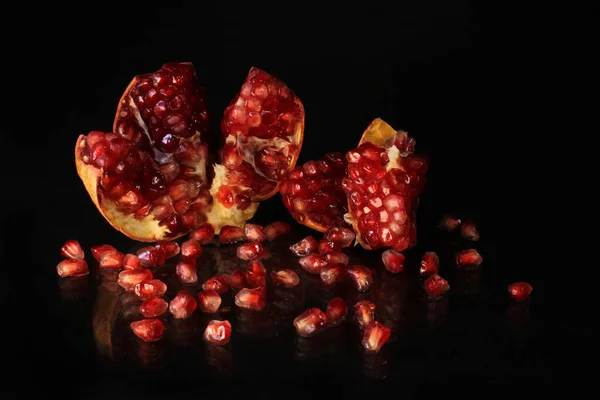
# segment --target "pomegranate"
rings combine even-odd
[[[463,269],[467,270],[471,270],[478,269],[483,261],[483,259],[479,252],[475,249],[467,249],[456,253],[455,258],[456,263],[457,267]]]
[[[326,285],[333,285],[341,281],[347,274],[346,269],[341,265],[330,265],[332,266],[327,266],[322,269],[320,273],[320,278],[322,282]]]
[[[341,187],[341,182],[345,175],[347,163],[341,153],[328,153],[320,160],[306,162],[302,167],[298,166],[283,178],[280,189],[284,205],[298,223],[302,224],[321,232],[326,231],[329,227],[340,226],[347,226],[344,220],[344,215],[347,211],[347,202],[345,194]]]
[[[221,228],[219,238],[219,242],[223,244],[229,244],[247,240],[246,239],[245,230],[242,228],[234,226],[226,225]]]
[[[164,329],[163,323],[158,319],[144,319],[146,320],[136,321],[131,323],[130,328],[136,336],[146,342],[152,342],[156,341],[160,339],[163,333]]]
[[[349,213],[345,214],[345,219],[354,229],[358,243],[366,249],[392,248],[397,251],[404,250],[416,244],[416,224],[415,217],[418,197],[425,183],[425,173],[429,163],[425,157],[414,154],[415,141],[403,131],[397,131],[379,118],[372,122],[363,135],[358,148],[347,152],[346,157],[348,161],[347,175],[342,181],[342,186],[347,196]]]
[[[176,242],[166,241],[159,241],[156,245],[155,247],[159,249],[163,250],[165,259],[169,259],[174,257],[180,253],[180,246]]]
[[[224,345],[228,343],[230,339],[232,331],[231,324],[226,320],[222,321],[218,320],[211,320],[207,326],[203,335],[203,339],[207,342],[211,344],[218,345]]]
[[[104,268],[121,269],[123,262],[124,254],[120,252],[115,250],[111,250],[106,252],[101,256],[99,266],[100,268]]]
[[[260,259],[265,253],[263,246],[260,242],[251,242],[238,246],[236,254],[239,259],[247,261]]]
[[[248,283],[246,281],[246,272],[238,269],[236,269],[229,275],[225,276],[228,284],[231,288],[239,290],[248,287]]]
[[[136,253],[141,265],[144,267],[150,267],[157,266],[161,265],[165,263],[165,255],[163,249],[152,246],[148,246],[138,250]]]
[[[294,287],[298,285],[300,281],[300,279],[296,273],[296,272],[290,269],[283,269],[278,271],[272,271],[270,275],[271,280],[274,284],[282,286],[286,288],[290,288]]]
[[[168,303],[163,299],[159,297],[152,297],[145,300],[141,303],[139,310],[142,315],[147,318],[151,318],[159,316],[163,314],[167,311],[168,307]]]
[[[330,300],[326,308],[326,312],[328,323],[329,325],[334,326],[340,324],[346,317],[348,312],[348,308],[345,300],[339,297],[337,297]]]
[[[202,247],[198,242],[193,239],[190,239],[182,243],[181,248],[181,256],[187,258],[195,258],[199,257],[202,253]]]
[[[243,288],[236,294],[235,299],[235,303],[238,307],[246,309],[255,310],[262,310],[266,304],[265,293],[263,287],[253,289]]]
[[[202,286],[202,290],[214,290],[221,294],[226,293],[229,289],[227,282],[224,277],[224,276],[217,274],[205,281]]]
[[[215,233],[213,226],[207,223],[198,227],[191,232],[190,233],[190,238],[197,241],[199,244],[204,245],[210,243],[214,237]]]
[[[395,274],[401,272],[404,267],[405,256],[402,254],[393,250],[387,250],[382,253],[382,260],[387,271]]]
[[[328,264],[327,260],[326,260],[324,255],[319,255],[314,254],[302,257],[298,261],[302,269],[311,274],[319,274]]]
[[[308,236],[289,247],[291,252],[295,255],[300,257],[309,255],[316,252],[319,245],[316,240],[312,236]]]
[[[516,282],[508,286],[509,297],[513,300],[518,302],[526,300],[529,297],[533,290],[532,286],[526,282]]]
[[[167,289],[167,285],[161,281],[157,279],[152,279],[150,280],[146,280],[140,283],[136,284],[134,288],[134,292],[140,299],[145,300],[154,297],[159,297],[165,294]]]
[[[340,249],[334,242],[326,240],[320,240],[318,243],[318,253],[321,254],[327,254],[332,252],[337,251]]]
[[[328,253],[324,255],[325,259],[326,260],[328,265],[335,265],[337,264],[348,265],[349,261],[349,257],[345,254],[341,252],[337,251],[333,251],[335,252]]]
[[[221,305],[222,300],[218,292],[214,290],[202,290],[198,295],[198,304],[201,311],[207,313],[216,313]]]
[[[123,259],[123,268],[127,270],[132,270],[141,269],[142,267],[139,259],[136,255],[132,254],[126,254]]]
[[[347,268],[347,272],[352,279],[357,290],[361,292],[365,292],[369,290],[373,282],[372,272],[369,268],[359,265],[355,265]]]
[[[96,246],[91,247],[91,252],[93,256],[96,261],[100,262],[102,255],[107,252],[112,251],[116,251],[116,250],[113,246],[106,244],[102,245]]]
[[[66,258],[71,259],[75,259],[84,260],[84,252],[81,246],[78,241],[74,240],[68,240],[61,248],[60,253]]]
[[[339,248],[349,247],[355,239],[355,233],[351,230],[347,228],[343,227],[332,227],[325,232],[323,236],[325,240],[332,242]]]
[[[66,277],[77,276],[83,276],[89,274],[88,266],[85,260],[72,259],[68,259],[60,262],[56,267],[58,276],[62,278]]]
[[[377,321],[371,321],[366,327],[363,335],[362,344],[365,350],[370,353],[375,353],[379,352],[381,348],[388,340],[391,334],[391,330],[389,328]]]
[[[309,337],[313,336],[321,331],[326,327],[327,323],[327,316],[324,312],[317,308],[309,308],[293,320],[293,324],[295,327],[298,335],[304,337]]]
[[[135,287],[139,283],[153,279],[153,275],[151,271],[147,269],[140,269],[136,270],[124,270],[119,273],[117,283],[127,291],[134,291]]]

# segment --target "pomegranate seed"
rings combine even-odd
[[[363,300],[356,303],[354,307],[354,313],[355,319],[358,325],[361,330],[366,328],[369,323],[375,320],[375,315],[376,305],[372,302],[367,300]]]
[[[163,241],[159,241],[155,247],[163,250],[165,259],[169,259],[174,257],[180,253],[180,246],[175,242]]]
[[[404,266],[405,256],[401,253],[397,252],[393,250],[387,250],[382,253],[382,260],[387,271],[395,274],[401,272]]]
[[[219,294],[223,294],[227,292],[229,288],[227,283],[225,279],[222,275],[217,274],[209,279],[203,283],[202,288],[204,290],[216,290]]]
[[[123,259],[123,268],[126,270],[132,270],[141,269],[142,267],[139,259],[136,255],[130,254],[126,254]]]
[[[297,274],[293,270],[289,269],[285,269],[277,271],[272,271],[270,275],[271,280],[274,284],[282,286],[286,288],[291,288],[296,286],[299,284],[300,280]]]
[[[518,302],[526,300],[529,297],[533,290],[532,286],[526,282],[516,282],[509,285],[508,288],[509,295],[511,299]]]
[[[318,247],[317,241],[311,236],[308,236],[291,246],[290,247],[291,252],[297,256],[305,256],[316,252]]]
[[[434,298],[438,298],[445,294],[449,289],[450,287],[447,281],[437,274],[434,274],[425,280],[424,284],[424,288],[426,292],[430,297]]]
[[[219,238],[220,243],[226,244],[237,243],[235,242],[245,241],[246,237],[244,229],[234,226],[223,226],[220,231]]]
[[[165,255],[163,250],[152,246],[148,246],[141,249],[136,252],[142,266],[145,267],[159,266],[165,263]]]
[[[462,269],[475,269],[479,268],[483,260],[482,256],[479,253],[476,249],[467,249],[457,253],[455,257],[456,263],[457,266]]]
[[[334,242],[325,240],[320,240],[318,246],[318,250],[319,254],[326,254],[339,250],[339,246],[337,246]]]
[[[210,224],[203,224],[191,232],[190,233],[190,238],[196,241],[202,245],[207,244],[211,242],[215,234],[214,227]]]
[[[355,238],[355,233],[351,230],[347,228],[341,227],[333,227],[326,231],[324,235],[324,239],[333,242],[337,245],[342,248],[350,246]]]
[[[65,257],[69,259],[75,259],[84,260],[84,253],[82,248],[78,241],[74,240],[67,240],[61,248],[60,253]]]
[[[138,270],[124,270],[119,273],[117,283],[127,291],[134,291],[136,285],[144,281],[153,279],[153,275],[151,271],[146,269],[142,269]]]
[[[239,270],[234,270],[229,277],[228,282],[229,286],[235,289],[241,289],[247,287],[248,285],[246,281],[246,275],[245,271],[240,270],[238,269]]]
[[[124,257],[123,253],[113,250],[115,251],[109,251],[104,253],[101,258],[99,264],[100,268],[104,268],[121,269],[123,262]]]
[[[333,252],[325,255],[325,261],[326,259],[328,265],[335,265],[340,264],[347,265],[349,261],[349,257],[345,254],[341,252],[337,251]]]
[[[202,253],[202,248],[200,244],[196,241],[192,239],[190,239],[182,243],[181,248],[181,253],[182,257],[191,258],[195,258],[199,257]]]
[[[299,259],[299,263],[302,268],[307,272],[313,274],[320,274],[321,270],[326,267],[328,263],[324,256],[320,255],[309,255],[303,257]]]
[[[143,301],[140,306],[139,310],[142,315],[147,318],[151,318],[159,316],[163,314],[167,311],[168,307],[168,303],[163,299],[159,297],[153,297]]]
[[[421,261],[420,268],[420,275],[426,275],[435,274],[439,272],[439,259],[438,255],[434,252],[426,252],[423,256]]]
[[[468,221],[463,222],[461,226],[461,236],[465,239],[473,241],[477,241],[481,238],[480,237],[477,226],[475,222],[471,220],[466,220]]]
[[[264,289],[262,288],[248,289],[250,288],[243,288],[235,295],[235,303],[238,307],[253,310],[262,310],[266,305]]]
[[[157,279],[150,279],[135,285],[134,290],[135,293],[139,298],[143,300],[164,295],[167,289],[167,285],[161,281]]]
[[[284,222],[277,221],[272,223],[268,225],[264,228],[266,234],[269,241],[273,241],[277,238],[284,235],[289,233],[291,230],[291,226]]]
[[[164,331],[164,327],[162,322],[158,319],[144,319],[146,320],[136,321],[131,323],[130,328],[136,336],[146,342],[152,342],[156,341],[160,339]]]
[[[218,292],[214,290],[202,290],[198,295],[198,301],[199,307],[202,312],[209,313],[216,313],[221,305],[222,300]]]
[[[228,343],[231,337],[232,329],[230,323],[226,320],[222,321],[218,320],[213,320],[209,322],[209,323],[204,332],[203,339],[207,342],[211,344],[218,345],[224,345]]]
[[[257,260],[253,260],[255,261],[250,261],[247,269],[245,277],[246,277],[246,281],[250,287],[254,287],[265,286],[266,282],[266,276],[267,272],[262,262]]]
[[[79,276],[83,276],[89,274],[88,265],[84,260],[72,259],[67,259],[59,263],[56,268],[58,276],[62,278],[67,277]]]
[[[462,221],[458,218],[454,216],[447,214],[443,216],[442,217],[439,224],[439,228],[442,230],[449,232],[455,231],[460,225]]]
[[[261,243],[259,242],[252,242],[246,244],[240,245],[237,249],[237,256],[238,258],[246,261],[251,260],[255,260],[260,258],[264,255],[265,251]]]
[[[169,310],[172,315],[177,319],[184,319],[189,317],[194,311],[197,307],[197,303],[196,299],[185,291],[181,289],[177,294],[169,303]]]
[[[339,265],[333,265],[331,266],[327,266],[320,271],[320,277],[323,283],[327,285],[333,285],[341,281],[346,275],[346,269]]]
[[[347,271],[351,277],[354,283],[357,290],[361,292],[365,292],[369,290],[372,284],[373,279],[371,270],[363,266],[357,265],[348,268]]]
[[[252,224],[246,224],[245,227],[245,235],[247,240],[255,242],[262,242],[267,240],[267,236],[264,230],[264,228],[258,225]]]
[[[348,312],[348,308],[345,300],[339,297],[337,297],[330,300],[326,308],[326,312],[327,318],[329,325],[334,326],[340,324],[344,320],[345,320]]]
[[[391,334],[391,332],[389,328],[377,321],[373,321],[367,325],[364,331],[362,342],[364,349],[368,352],[375,353],[379,352],[382,347],[388,340]]]
[[[192,258],[183,259],[177,263],[176,268],[176,274],[180,280],[184,284],[192,284],[197,282],[198,280],[196,260]]]
[[[113,246],[105,244],[106,245],[101,245],[92,247],[91,250],[93,257],[99,262],[101,258],[104,253],[111,251],[116,251],[116,250]]]
[[[294,319],[293,323],[296,329],[297,335],[304,337],[309,337],[313,336],[325,328],[327,324],[327,315],[317,308],[309,308],[297,317]]]

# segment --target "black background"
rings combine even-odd
[[[426,385],[433,381],[474,395],[482,383],[515,383],[529,390],[551,382],[551,352],[547,348],[544,267],[522,255],[536,246],[525,239],[532,226],[527,216],[536,206],[527,195],[517,201],[515,194],[532,180],[523,170],[530,161],[513,141],[530,141],[529,130],[508,123],[518,112],[518,103],[529,94],[526,87],[521,93],[511,92],[507,83],[530,72],[525,50],[514,37],[519,25],[494,20],[494,10],[482,10],[470,1],[396,3],[395,10],[370,2],[359,7],[347,5],[332,11],[293,4],[241,6],[175,2],[160,6],[115,6],[107,4],[41,9],[23,15],[18,29],[4,32],[11,61],[4,63],[6,95],[14,107],[4,117],[3,135],[5,184],[16,203],[3,211],[1,264],[6,265],[1,289],[18,324],[4,331],[16,339],[19,373],[33,381],[55,382],[48,387],[70,393],[69,387],[106,399],[110,393],[155,394],[162,391],[215,390],[209,383],[181,383],[173,371],[161,376],[134,372],[118,374],[99,366],[89,331],[89,302],[74,306],[61,301],[54,270],[60,245],[68,238],[79,238],[85,249],[100,242],[129,248],[134,244],[112,229],[95,210],[76,173],[72,153],[77,135],[94,130],[110,131],[118,99],[134,74],[152,72],[168,61],[192,61],[207,93],[215,133],[224,108],[236,93],[252,65],[283,79],[303,101],[306,111],[305,138],[299,162],[315,159],[330,151],[346,151],[355,146],[367,125],[377,116],[417,138],[417,150],[432,160],[419,212],[419,225],[434,227],[442,213],[450,211],[479,221],[494,277],[488,281],[500,294],[511,280],[528,280],[535,288],[532,309],[536,329],[528,337],[497,352],[500,345],[485,335],[473,346],[489,350],[477,362],[491,367],[478,375],[459,353],[433,376],[420,376],[410,385],[396,377],[383,383],[364,382],[365,391],[406,384],[405,395],[424,394],[442,389]],[[238,393],[289,385],[302,394],[331,379],[320,375],[324,371],[279,371],[277,383],[260,376],[260,366],[255,375],[235,378]],[[257,217],[262,220],[290,219],[277,196],[261,207]],[[339,394],[360,391],[355,381],[345,388],[344,377],[334,380]],[[577,325],[551,325],[562,333],[588,334]]]

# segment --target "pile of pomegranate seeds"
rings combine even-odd
[[[323,238],[327,241],[332,242],[340,248],[349,247],[352,243],[355,238],[355,233],[351,230],[347,228],[341,227],[332,227],[325,232]]]

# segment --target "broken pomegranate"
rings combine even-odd
[[[217,274],[205,281],[202,286],[202,290],[216,290],[219,294],[223,294],[227,292],[229,288],[227,282],[224,277],[224,276]]]
[[[71,259],[75,259],[84,260],[84,252],[81,246],[78,241],[74,240],[67,240],[61,248],[60,253],[66,258]]]
[[[163,249],[152,246],[148,246],[138,250],[136,253],[140,262],[143,267],[150,267],[157,266],[161,265],[165,263],[165,255]]]
[[[203,335],[203,339],[207,342],[214,345],[224,345],[228,343],[230,339],[232,331],[231,324],[226,320],[222,321],[218,320],[211,320],[207,326]]]
[[[480,239],[480,235],[477,226],[475,222],[471,220],[467,220],[462,223],[461,228],[461,236],[465,239],[472,241],[477,241]]]
[[[327,324],[327,316],[324,312],[317,308],[309,308],[293,320],[293,324],[295,327],[298,335],[304,337],[309,337],[313,336],[325,328]]]
[[[277,271],[272,271],[270,275],[271,280],[274,284],[282,286],[286,288],[292,288],[298,285],[300,281],[300,279],[297,274],[293,270],[289,269],[284,269]]]
[[[365,350],[370,353],[375,353],[379,352],[382,347],[388,340],[391,334],[391,330],[389,328],[377,321],[373,321],[367,325],[364,331],[362,342],[362,344]]]
[[[375,320],[375,315],[376,305],[372,302],[367,300],[363,300],[358,302],[354,305],[354,318],[358,325],[361,330],[366,328],[369,323]]]
[[[152,280],[147,280],[140,283],[136,284],[134,288],[134,292],[139,298],[143,300],[148,299],[154,297],[159,297],[165,294],[167,289],[167,285],[161,281],[157,279],[150,279]]]
[[[263,242],[267,240],[267,236],[263,227],[259,225],[253,224],[246,224],[244,228],[245,234],[247,240],[253,242]]]
[[[458,218],[454,216],[449,214],[444,214],[446,215],[443,215],[438,226],[442,230],[449,232],[455,231],[460,225],[462,221]]]
[[[174,298],[170,301],[169,306],[169,310],[172,315],[177,319],[183,319],[187,318],[194,312],[197,307],[197,303],[196,299],[184,290],[180,290]]]
[[[277,221],[270,224],[265,227],[265,232],[269,241],[273,241],[278,238],[289,233],[291,230],[291,226],[285,222]]]
[[[115,250],[111,250],[106,252],[101,256],[99,266],[101,268],[121,269],[123,262],[124,254],[120,252]]]
[[[371,286],[373,281],[372,272],[369,268],[359,265],[355,265],[347,268],[347,272],[352,279],[357,290],[361,292],[365,292],[369,290]]]
[[[330,300],[326,308],[326,312],[328,323],[329,325],[334,326],[340,324],[346,317],[348,312],[348,308],[345,300],[339,297],[337,297]]]
[[[190,238],[197,241],[200,245],[204,245],[210,243],[214,237],[215,233],[213,226],[207,223],[198,227],[190,232]]]
[[[116,251],[116,250],[113,246],[107,244],[103,245],[95,246],[91,247],[91,251],[93,256],[96,260],[96,261],[100,262],[102,255],[107,252],[112,251]]]
[[[185,258],[177,263],[176,268],[176,274],[180,280],[184,284],[192,284],[197,282],[198,280],[196,261],[194,258]]]
[[[265,250],[260,242],[251,242],[246,244],[240,245],[237,249],[237,256],[239,259],[247,261],[252,260],[256,260],[260,258],[265,254]]]
[[[311,274],[319,274],[328,264],[327,259],[326,261],[325,256],[312,254],[307,256],[301,257],[298,262],[302,268],[307,272]]]
[[[168,241],[159,241],[156,245],[155,247],[159,249],[163,250],[164,256],[165,259],[169,259],[174,257],[180,253],[180,246],[176,242]]]
[[[119,273],[117,282],[121,287],[127,291],[134,291],[136,285],[147,280],[153,279],[153,275],[151,271],[147,269],[140,269],[138,270],[124,270]]]
[[[56,267],[58,276],[62,278],[69,277],[89,275],[89,272],[87,263],[83,260],[75,259],[68,259],[60,262]]]
[[[415,141],[403,131],[397,131],[380,119],[375,119],[364,133],[358,148],[347,152],[346,157],[348,161],[347,176],[342,181],[342,186],[347,196],[349,213],[345,214],[345,219],[354,229],[358,243],[366,249],[392,248],[397,251],[404,250],[416,244],[416,224],[415,217],[419,194],[423,189],[428,162],[425,157],[414,154]]]
[[[202,247],[198,242],[193,239],[190,239],[182,243],[181,248],[181,256],[187,258],[195,258],[199,257],[202,253]]]
[[[448,291],[450,287],[447,281],[437,274],[433,274],[426,279],[423,285],[426,293],[431,297],[435,299],[440,297]]]
[[[317,252],[318,244],[316,240],[312,236],[308,236],[300,241],[289,247],[290,251],[295,255],[300,257],[308,255]]]
[[[136,321],[131,323],[130,328],[136,336],[146,342],[152,342],[156,341],[160,339],[164,331],[164,327],[162,322],[158,319],[144,319],[146,320]]]
[[[420,268],[420,274],[423,275],[437,274],[439,271],[439,259],[438,255],[434,252],[426,252],[423,256],[421,261]]]
[[[235,303],[238,307],[253,310],[262,310],[266,304],[264,288],[260,287],[255,289],[243,288],[236,294],[235,299]]]
[[[401,272],[404,266],[405,257],[403,254],[390,249],[383,252],[382,255],[382,260],[386,270],[390,272],[395,274]]]
[[[513,300],[518,302],[526,300],[531,294],[533,290],[532,286],[526,282],[516,282],[508,286],[509,297]]]
[[[132,270],[141,269],[142,267],[139,259],[136,255],[132,254],[126,254],[123,259],[123,268],[127,270]]]
[[[267,271],[262,262],[258,260],[254,260],[249,262],[245,277],[246,277],[246,281],[250,287],[254,287],[265,286],[266,280]]]
[[[246,240],[245,229],[235,226],[231,226],[227,225],[221,228],[219,236],[219,242],[223,244],[229,244],[238,242]]]
[[[200,311],[207,313],[216,313],[221,305],[222,300],[218,292],[214,290],[202,290],[198,295],[198,303]]]
[[[142,315],[147,318],[151,318],[159,316],[163,314],[167,311],[168,307],[168,303],[163,299],[159,297],[152,297],[143,301],[140,306],[139,310]]]
[[[332,266],[327,266],[322,269],[320,273],[320,278],[322,282],[326,285],[333,285],[341,281],[347,274],[346,270],[343,266],[339,265],[330,265]]]
[[[471,270],[479,268],[483,260],[482,256],[479,253],[476,249],[467,249],[457,253],[455,257],[456,264],[459,268],[467,270]]]

